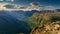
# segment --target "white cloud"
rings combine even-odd
[[[7,2],[14,2],[14,0],[5,0]],[[3,1],[4,1],[4,0],[3,0]]]
[[[7,3],[3,4],[0,4],[0,10],[3,10],[7,8],[3,6],[7,5]]]
[[[38,2],[33,2],[29,4],[33,7],[38,6],[40,6],[40,3]]]
[[[38,3],[33,3],[32,1],[31,6],[29,6],[27,7],[14,4],[6,3],[0,3],[0,10],[4,10],[11,11],[17,10],[16,11],[20,10],[27,11],[36,10],[40,11],[41,10],[47,10],[51,9],[50,10],[55,8],[52,6],[43,6],[45,7],[39,5],[41,4]]]
[[[12,3],[14,0],[11,0]]]

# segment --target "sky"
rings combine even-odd
[[[29,8],[30,10],[31,8],[39,10],[41,8],[37,9],[39,6],[43,6],[44,8],[47,8],[47,7],[50,9],[52,8],[52,9],[60,9],[60,0],[0,0],[0,5],[1,5],[1,8],[0,9],[6,9],[6,8],[9,8],[12,9],[12,8],[9,7],[13,7],[15,9],[14,7],[16,7],[17,6],[17,7],[20,7],[19,10],[22,8],[27,8],[27,9],[24,9],[27,10]],[[7,6],[2,6],[2,5],[8,5],[8,7]],[[12,5],[12,4],[15,4],[15,5]],[[17,6],[17,5],[20,5],[20,6]],[[36,6],[38,6],[36,9]],[[21,7],[22,5],[23,7]],[[29,7],[31,7],[30,9]],[[35,6],[33,7],[33,6]],[[10,4],[11,3],[11,4]],[[16,6],[15,5],[16,5]],[[14,7],[13,6],[14,6]],[[31,6],[32,6],[32,7]],[[28,7],[28,8],[27,7]],[[35,7],[35,8],[34,7]],[[53,8],[52,7],[53,7]]]
[[[21,5],[25,4],[29,5],[29,3],[34,2],[40,2],[41,5],[51,5],[56,6],[60,6],[60,0],[14,0],[14,3],[23,4]]]

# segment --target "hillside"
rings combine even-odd
[[[31,33],[32,34],[60,34],[60,21],[57,21],[55,22],[44,24],[41,26],[39,26],[33,29]]]
[[[52,21],[52,20],[49,20],[51,16],[55,16],[53,15],[58,16],[58,17],[54,17],[59,19],[57,19],[55,19],[59,21],[60,20],[59,16],[60,17],[59,14],[60,16],[60,13],[56,13],[51,11],[51,14],[50,12],[46,13],[45,11],[38,11],[34,10],[30,11],[23,12],[25,11],[6,11],[2,10],[1,12],[0,10],[0,25],[1,23],[0,28],[1,26],[0,31],[2,32],[6,32],[8,34],[10,33],[13,34],[26,33],[28,33],[29,34],[33,28],[34,28],[40,25],[41,27],[41,25],[47,23],[45,22],[50,22],[51,21],[51,22],[56,21],[54,20]]]
[[[18,12],[14,12],[4,11],[0,11],[0,33],[3,34],[1,33],[10,34],[18,34],[24,32],[22,33],[27,33],[27,30],[29,33],[30,29],[30,25],[29,27],[28,23],[25,22],[25,21],[17,19],[18,17],[19,16],[15,15],[19,13],[20,15],[18,15],[22,17],[22,15],[24,15],[23,13],[21,16],[21,12],[20,13]],[[16,16],[16,17],[15,18],[15,16]],[[21,17],[21,19],[22,19],[22,18]]]
[[[34,17],[31,17],[29,21],[31,22],[30,25],[34,26],[32,27],[33,29],[31,32],[31,34],[59,34],[60,30],[60,13],[47,13],[39,14],[41,13],[36,13],[32,16]],[[35,25],[32,25],[33,24]]]

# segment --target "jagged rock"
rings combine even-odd
[[[38,26],[31,31],[31,34],[60,34],[60,21],[58,21],[54,22],[50,23],[50,22],[42,25],[41,27],[39,26]]]

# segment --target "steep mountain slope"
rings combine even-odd
[[[16,16],[15,18],[13,14],[9,14],[8,12],[4,11],[0,11],[0,33],[4,33],[5,31],[5,34],[16,34],[21,32],[26,33],[30,31],[30,27],[29,27],[28,23],[25,22],[21,20],[16,19]],[[12,15],[13,15],[13,16],[12,17]]]
[[[42,14],[44,11],[43,12],[41,11],[32,10],[32,11],[22,11],[20,10],[20,11],[5,11],[5,10],[0,11],[0,26],[1,27],[0,30],[1,32],[4,32],[8,34],[11,33],[11,34],[16,34],[17,33],[18,34],[18,33],[29,33],[32,28],[35,27],[38,23],[40,23],[40,22],[38,22],[38,19],[40,19],[40,18],[38,18],[37,19],[35,17],[38,17],[38,15]],[[35,14],[35,13],[38,13],[38,14]],[[34,13],[35,15],[33,15]],[[30,18],[30,17],[32,17]],[[28,20],[26,21],[26,20]],[[29,19],[28,19],[29,18]],[[37,23],[38,22],[38,23]]]
[[[31,34],[60,34],[60,13],[44,13],[44,14],[36,13],[33,15],[33,17],[31,17],[32,19],[29,20],[31,22],[30,25],[34,23],[34,25],[31,26],[34,26],[32,31],[31,31]],[[34,17],[34,18],[33,18]],[[35,25],[35,26],[34,25]]]
[[[55,22],[44,24],[41,26],[39,26],[33,29],[31,33],[32,34],[60,34],[60,21],[57,21]]]

